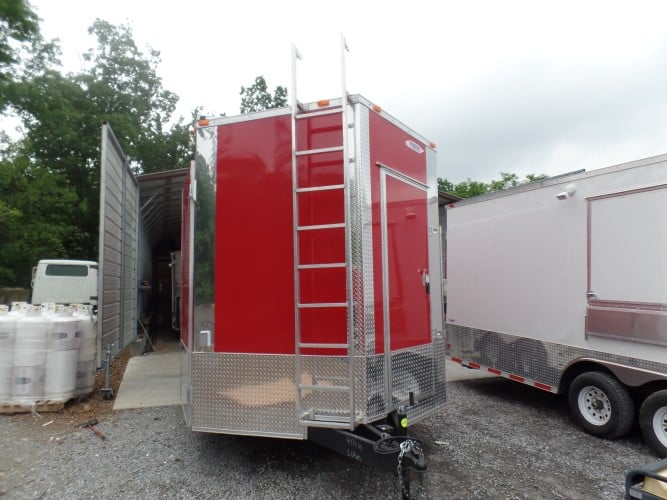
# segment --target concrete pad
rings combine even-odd
[[[156,352],[140,356],[134,356],[129,360],[114,403],[113,410],[162,406],[181,405],[180,381],[181,361],[182,352]]]
[[[475,379],[492,378],[497,376],[488,372],[485,370],[468,368],[452,361],[448,359],[445,364],[445,377],[447,382],[451,382],[458,381]]]

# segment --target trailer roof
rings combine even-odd
[[[565,183],[573,182],[580,179],[601,175],[611,172],[636,168],[651,164],[667,161],[667,154],[656,156],[637,160],[611,166],[588,171],[581,169],[550,177],[540,180],[510,188],[481,195],[456,202],[454,206],[458,207],[512,195],[517,193]]]
[[[140,211],[144,222],[150,245],[152,246],[169,238],[180,246],[181,211],[182,201],[182,190],[189,168],[181,168],[136,176],[140,187]]]
[[[201,121],[195,124],[195,127],[202,128],[224,124],[254,120],[282,115],[291,114],[293,108],[289,107],[282,107],[249,113],[230,116],[214,117],[202,117]],[[359,94],[350,94],[347,101],[351,104],[360,104],[373,111],[381,115],[386,119],[415,138],[421,141],[427,148],[435,150],[437,146],[428,139],[390,114],[381,107]],[[338,97],[315,102],[303,103],[299,103],[300,112],[313,112],[326,108],[340,107],[343,102],[343,98]]]
[[[438,193],[438,205],[441,206],[456,202],[464,199],[460,197],[451,193],[439,190]]]

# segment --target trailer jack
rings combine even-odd
[[[104,400],[109,400],[113,399],[114,395],[114,390],[110,386],[111,367],[112,359],[112,346],[113,345],[109,344],[105,352],[105,357],[103,363],[105,370],[105,386],[102,390],[102,396]]]
[[[399,478],[402,500],[419,498],[422,490],[424,475],[427,469],[426,461],[420,442],[408,436],[405,415],[399,410],[388,417],[386,422],[360,425],[354,431],[346,430],[311,427],[308,431],[309,439],[340,454],[376,468],[382,471],[395,474]]]

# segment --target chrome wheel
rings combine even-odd
[[[612,413],[612,408],[608,397],[600,388],[593,386],[585,386],[580,391],[578,397],[578,405],[580,413],[586,421],[593,425],[599,426],[604,425],[610,420]]]
[[[664,446],[667,447],[667,406],[664,406],[655,412],[652,420],[653,430],[654,433],[659,442]]]

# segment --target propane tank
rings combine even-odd
[[[73,396],[76,380],[76,373],[79,351],[78,347],[79,341],[78,335],[79,320],[73,316],[72,307],[58,306],[48,334],[45,377],[44,398],[48,400],[68,400]]]
[[[16,334],[14,344],[14,352],[12,382],[12,400],[23,402],[34,402],[43,398],[47,341],[48,335],[52,322],[50,318],[42,316],[39,306],[29,306],[25,316],[19,318],[16,324]]]
[[[25,302],[16,301],[11,303],[11,306],[9,314],[17,317],[24,316],[28,310],[29,304]]]
[[[40,305],[42,316],[51,318],[55,318],[57,315],[56,304],[53,302],[45,302]]]
[[[76,387],[74,393],[76,395],[89,394],[94,388],[97,353],[97,331],[92,306],[88,304],[74,304],[74,315],[79,321],[79,346],[76,375]]]
[[[16,331],[16,323],[18,320],[18,314],[12,315],[6,305],[0,305],[0,402],[9,402],[11,395],[11,378],[13,366],[14,348],[14,343]]]

